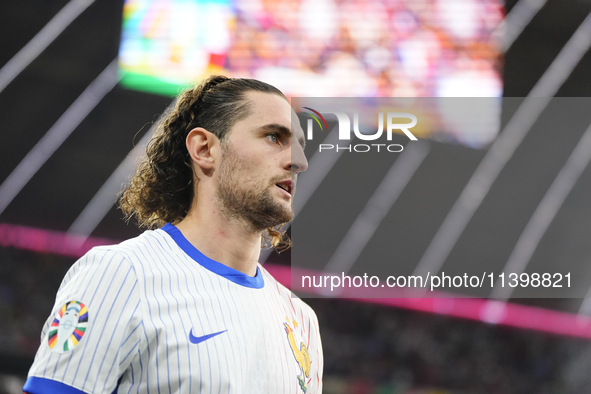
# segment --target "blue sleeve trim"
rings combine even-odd
[[[24,393],[39,394],[87,394],[80,390],[74,388],[63,383],[48,379],[44,378],[34,377],[28,377],[28,378],[23,388]]]
[[[181,249],[194,260],[205,268],[235,283],[245,287],[255,288],[259,289],[264,287],[264,279],[257,265],[256,277],[251,277],[245,274],[207,257],[192,245],[176,227],[170,223],[168,223],[161,229],[169,234]]]

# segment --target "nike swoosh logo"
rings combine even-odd
[[[198,337],[197,337],[192,334],[192,329],[189,334],[189,338],[190,342],[194,344],[198,344],[211,338],[227,331],[227,330],[222,331],[202,336]]]

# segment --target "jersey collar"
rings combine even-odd
[[[168,223],[160,229],[165,231],[183,251],[199,264],[210,271],[242,286],[259,289],[264,287],[264,282],[262,274],[257,265],[256,275],[252,277],[207,257],[191,244],[184,236],[179,229],[170,223]]]

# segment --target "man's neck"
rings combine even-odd
[[[190,243],[206,256],[229,267],[251,276],[255,276],[261,245],[261,233],[251,229],[244,223],[226,217],[216,209],[210,206],[208,210],[200,209],[192,209],[186,217],[176,226]]]

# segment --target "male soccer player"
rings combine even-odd
[[[276,227],[292,218],[292,200],[298,173],[306,169],[307,163],[303,151],[303,130],[291,128],[292,109],[280,90],[259,81],[212,76],[200,85],[184,93],[148,145],[147,156],[121,198],[120,204],[127,216],[135,216],[143,227],[156,228],[118,245],[94,248],[72,266],[60,286],[53,310],[43,329],[42,341],[23,391],[29,393],[287,393],[321,393],[323,360],[317,320],[313,311],[274,279],[257,261],[264,236],[275,246],[282,242],[282,235]]]

